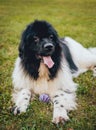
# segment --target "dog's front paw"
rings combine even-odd
[[[14,107],[10,108],[10,110],[14,115],[19,114],[20,114],[20,108],[16,106],[12,106]]]
[[[70,119],[69,118],[67,115],[59,115],[61,116],[54,117],[52,121],[52,123],[56,124],[61,123],[63,124]]]
[[[65,109],[55,108],[54,111],[53,116],[53,120],[51,121],[55,124],[61,123],[65,124],[64,123],[69,120],[69,118],[67,114],[67,111]]]
[[[24,107],[14,106],[9,110],[15,115],[20,114],[24,112],[26,112],[27,107]]]
[[[59,117],[55,117],[52,121],[52,123],[56,124],[60,123],[64,124],[65,122],[69,120],[69,119],[68,115],[67,117],[57,116]]]
[[[28,108],[31,97],[31,93],[30,90],[24,89],[22,89],[22,90],[18,92],[15,98],[14,97],[15,107],[14,105],[11,109],[11,111],[14,115],[19,114],[23,112],[26,112],[27,107]]]
[[[96,65],[93,69],[93,76],[96,77]]]

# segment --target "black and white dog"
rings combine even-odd
[[[54,108],[53,113],[53,122],[57,124],[57,123],[66,121],[69,119],[68,114],[69,111],[76,109],[76,93],[77,85],[73,80],[73,76],[78,76],[79,74],[84,72],[90,69],[93,69],[94,75],[95,77],[96,75],[96,48],[92,48],[88,49],[84,48],[83,46],[72,39],[68,37],[63,38],[65,39],[60,39],[55,29],[48,22],[44,21],[39,21],[37,20],[27,26],[25,30],[22,35],[21,42],[19,48],[19,55],[16,61],[15,66],[12,77],[14,87],[13,96],[13,100],[15,104],[15,106],[12,110],[14,114],[17,114],[22,112],[26,112],[26,110],[30,102],[31,97],[35,94],[39,95],[44,94],[48,94],[50,98],[53,103]]]

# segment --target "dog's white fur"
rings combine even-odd
[[[72,75],[76,77],[80,74],[92,69],[93,71],[94,69],[94,68],[96,65],[96,47],[92,48],[88,48],[88,49],[83,47],[81,44],[69,37],[65,37],[65,41],[67,41],[67,44],[71,52],[73,58],[76,65],[79,69],[79,71],[74,75]]]
[[[21,66],[21,59],[18,57],[15,64],[15,68],[12,75],[14,88],[13,97],[14,102],[16,106],[14,110],[14,114],[18,114],[17,113],[19,109],[20,114],[22,112],[25,112],[29,104],[30,100],[34,93],[35,94],[39,94],[39,95],[44,93],[49,95],[54,105],[53,116],[53,122],[57,124],[57,123],[65,121],[67,121],[69,118],[67,114],[70,110],[72,110],[76,109],[76,95],[75,93],[77,88],[77,84],[73,82],[73,76],[77,76],[81,73],[86,71],[89,69],[93,69],[96,64],[96,53],[95,55],[96,47],[94,50],[94,54],[92,48],[88,50],[89,49],[84,48],[83,46],[72,39],[68,37],[67,36],[64,40],[66,41],[72,55],[72,57],[75,63],[78,67],[79,68],[78,72],[73,75],[71,73],[66,60],[64,57],[62,57],[61,68],[58,72],[57,77],[52,80],[49,79],[48,72],[49,74],[47,67],[42,63],[40,64],[39,73],[39,78],[36,80],[35,80],[31,78],[26,74]],[[96,75],[96,71],[92,71],[94,72],[94,76]]]

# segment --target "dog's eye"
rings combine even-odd
[[[36,36],[32,37],[34,38],[34,40],[36,43],[39,42],[39,38]]]
[[[49,38],[51,40],[53,40],[53,35],[50,35]]]

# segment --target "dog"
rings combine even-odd
[[[76,97],[76,92],[78,84],[77,84],[73,81],[73,77],[77,77],[80,74],[87,71],[87,70],[92,69],[93,71],[94,76],[96,76],[96,48],[89,48],[87,49],[77,42],[69,37],[61,38],[60,39],[56,31],[51,24],[46,21],[40,20],[35,20],[35,21],[28,25],[24,31],[22,35],[21,40],[19,47],[19,55],[17,59],[16,60],[15,65],[12,76],[12,80],[14,88],[13,91],[12,97],[13,101],[15,104],[15,106],[13,106],[12,111],[14,115],[19,114],[23,112],[25,112],[29,105],[31,98],[34,97],[34,94],[38,95],[45,94],[49,95],[50,99],[53,104],[53,117],[52,122],[56,124],[60,123],[64,123],[64,122],[69,120],[68,112],[77,108]]]

